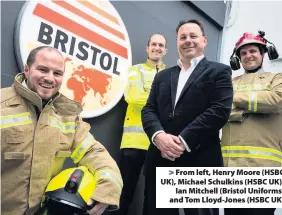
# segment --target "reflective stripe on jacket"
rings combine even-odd
[[[2,191],[1,200],[1,211],[3,215],[33,215],[38,207],[46,187],[50,180],[61,171],[66,158],[70,156],[77,165],[87,166],[91,173],[98,177],[98,184],[96,189],[92,196],[94,200],[111,205],[116,208],[119,206],[119,200],[122,187],[122,180],[118,167],[103,145],[98,142],[94,138],[89,132],[90,128],[89,124],[83,122],[79,115],[82,109],[80,104],[71,100],[60,94],[56,95],[43,109],[41,98],[35,93],[31,91],[23,85],[24,75],[21,73],[16,76],[14,84],[12,87],[1,89],[1,118],[0,122],[1,128],[1,171],[2,175],[1,187]],[[38,119],[35,105],[41,113]]]
[[[121,148],[133,148],[147,150],[149,146],[150,142],[142,127],[141,115],[141,111],[146,102],[148,98],[153,80],[157,72],[155,63],[147,59],[146,63],[142,64],[135,65],[129,68],[128,75],[128,84],[124,94],[125,99],[128,104],[124,125],[123,135],[121,144]],[[159,71],[163,70],[166,66],[162,63],[159,67]]]
[[[233,79],[234,93],[233,108],[227,124],[223,127],[222,138],[222,150],[225,166],[250,167],[280,167],[282,162],[282,73],[273,73],[266,72],[262,73],[253,73],[240,76]]]

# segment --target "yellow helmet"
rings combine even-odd
[[[86,167],[82,166],[75,168],[71,168],[64,170],[52,179],[49,183],[46,189],[43,197],[41,203],[41,210],[45,211],[43,214],[61,214],[76,215],[85,214],[88,209],[87,203],[90,199],[95,189],[97,182],[94,176],[90,173]]]

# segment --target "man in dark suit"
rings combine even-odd
[[[156,167],[222,167],[223,165],[219,135],[219,131],[227,121],[231,110],[233,93],[230,67],[220,63],[208,61],[204,56],[204,52],[207,42],[207,38],[205,35],[203,25],[197,20],[180,21],[176,30],[177,34],[177,45],[179,56],[178,65],[164,70],[156,75],[151,88],[150,95],[145,106],[142,110],[142,121],[143,127],[147,135],[153,144],[150,144],[145,164],[145,195],[143,215],[178,215],[178,209],[156,209]],[[184,209],[186,215],[198,215],[204,212],[193,208]],[[219,210],[212,210],[206,209],[203,214],[216,214]]]

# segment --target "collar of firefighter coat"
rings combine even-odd
[[[153,61],[147,58],[146,65],[151,68],[155,69],[157,64]],[[165,69],[166,65],[162,62],[158,65],[159,71],[160,71],[164,69]]]
[[[61,115],[74,116],[79,115],[82,111],[82,107],[80,103],[69,99],[65,96],[62,94],[58,92],[47,104],[49,105],[53,105],[57,112]],[[26,80],[24,74],[25,73],[20,73],[16,75],[14,82],[14,86],[17,93],[21,96],[29,101],[34,105],[38,107],[41,112],[43,108],[43,103],[41,97],[36,93],[27,88],[27,87],[24,81]]]

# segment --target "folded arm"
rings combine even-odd
[[[119,201],[123,185],[122,178],[118,166],[114,160],[103,145],[96,140],[94,138],[89,132],[90,128],[89,124],[86,123],[81,120],[78,121],[77,125],[74,143],[73,145],[74,149],[71,157],[74,162],[75,163],[81,166],[86,166],[89,170],[95,177],[97,181],[97,185],[94,193],[91,198],[97,202],[103,203],[110,206],[106,209],[111,210],[115,210],[119,208]]]
[[[245,110],[249,113],[278,113],[282,112],[282,75],[281,73],[277,73],[277,74],[273,79],[272,83],[259,90],[247,91],[236,91],[234,95],[234,105],[237,107]]]
[[[128,72],[128,82],[124,95],[125,96],[125,100],[128,104],[132,104],[142,106],[142,107],[145,105],[149,95],[149,92],[145,92],[141,78],[141,74],[139,74],[135,67],[131,67]]]

